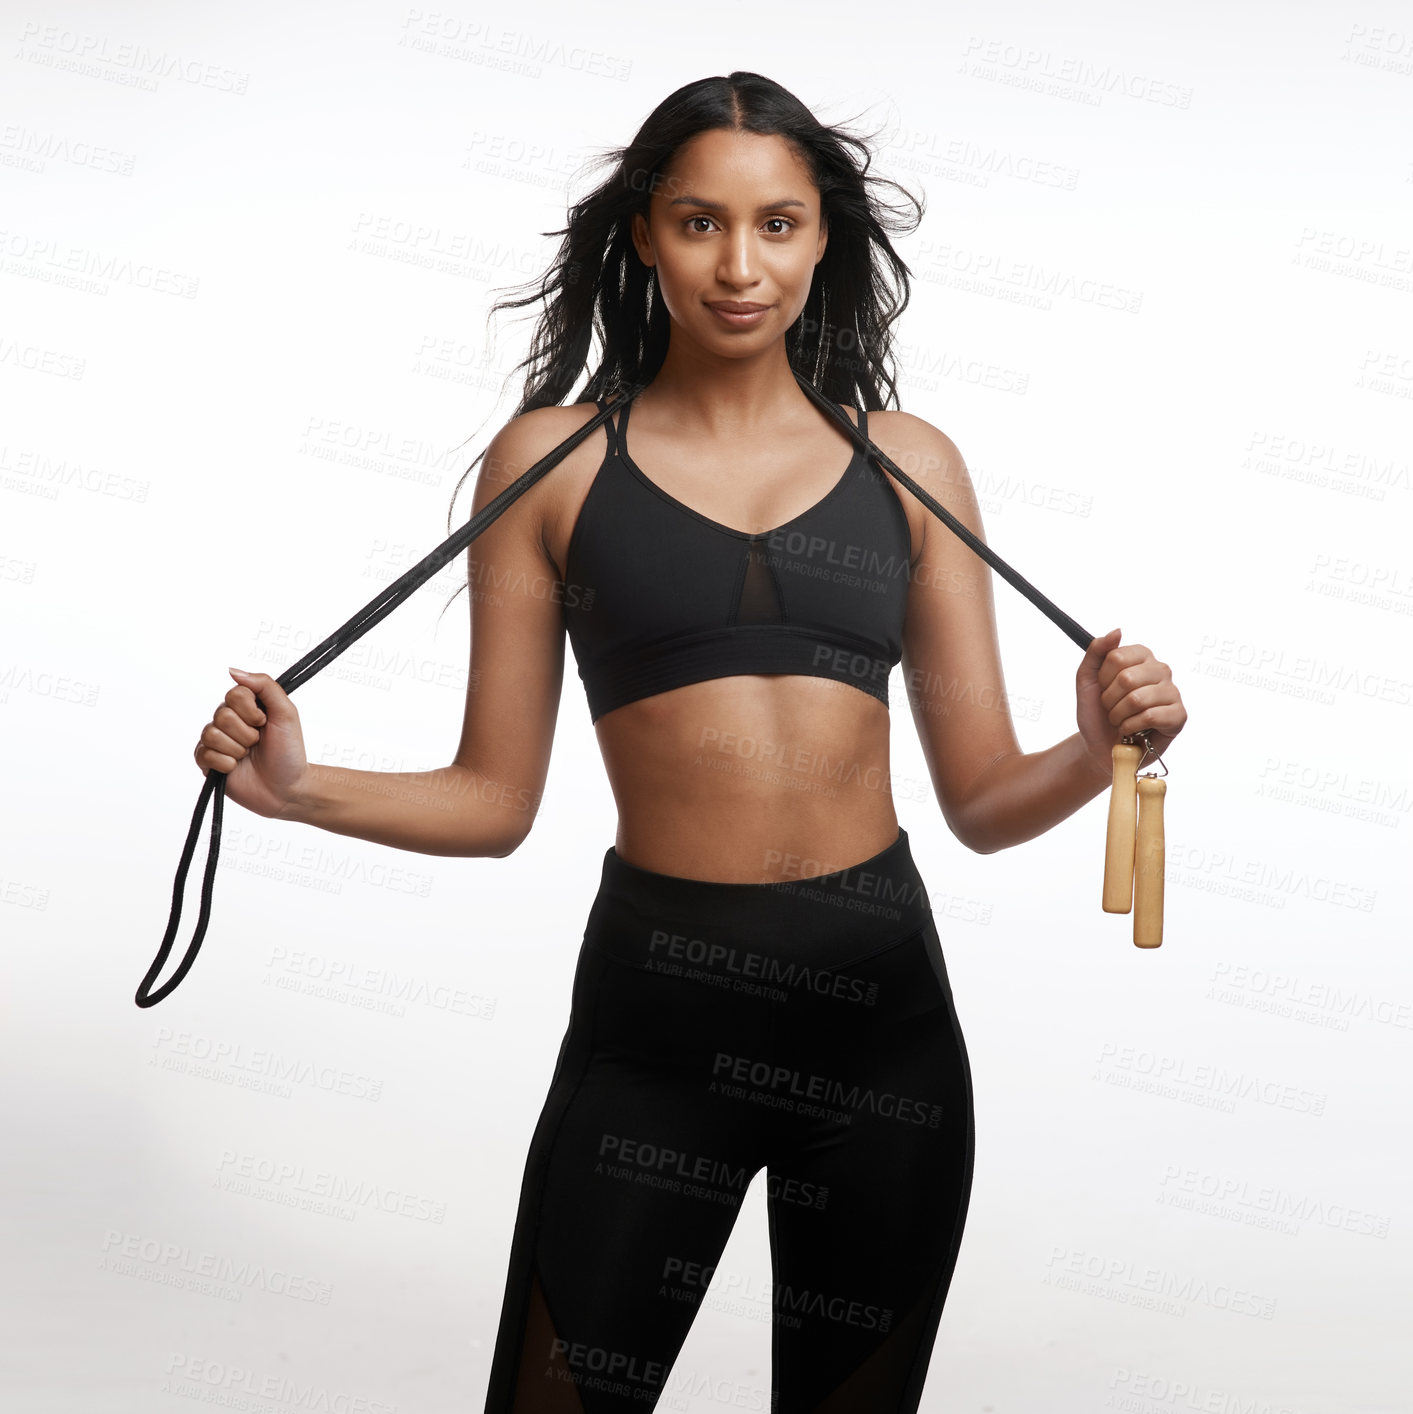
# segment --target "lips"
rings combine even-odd
[[[761,304],[726,301],[708,302],[709,306],[727,313],[746,314],[757,312],[769,307]]]

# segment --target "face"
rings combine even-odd
[[[782,137],[729,130],[710,130],[685,143],[659,177],[650,198],[648,219],[635,214],[631,231],[640,259],[656,269],[658,291],[677,329],[711,350],[728,356],[756,353],[783,336],[805,306],[816,264],[825,252],[827,233],[822,223],[819,194],[805,165]],[[763,306],[762,313],[736,318],[712,307],[721,304]]]

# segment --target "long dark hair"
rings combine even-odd
[[[516,415],[565,402],[588,365],[592,335],[597,333],[603,353],[579,400],[595,401],[650,382],[664,362],[669,342],[670,317],[657,293],[655,271],[640,260],[631,238],[632,216],[648,213],[651,194],[679,147],[703,132],[722,128],[784,137],[806,164],[821,196],[821,218],[828,224],[828,241],[802,312],[785,336],[790,366],[834,401],[876,410],[898,405],[891,328],[910,300],[909,269],[888,239],[917,229],[925,203],[891,180],[871,174],[870,139],[820,122],[800,100],[779,84],[755,72],[736,71],[691,82],[667,96],[648,116],[628,146],[606,149],[587,164],[614,170],[570,210],[566,227],[545,234],[563,236],[559,251],[542,279],[517,287],[527,293],[495,302],[490,313],[543,302],[529,352],[506,380],[527,369]],[[902,202],[889,206],[875,192],[883,185],[902,193]],[[482,455],[459,478],[451,503]]]

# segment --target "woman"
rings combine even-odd
[[[1021,753],[1006,706],[989,579],[977,557],[906,489],[868,462],[795,381],[797,370],[838,404],[898,465],[980,536],[981,520],[961,453],[943,432],[902,410],[883,411],[882,383],[895,403],[889,327],[907,303],[907,269],[889,243],[862,141],[818,122],[790,93],[757,74],[739,72],[686,85],[654,110],[603,185],[572,209],[560,255],[539,289],[545,303],[520,412],[492,439],[476,486],[476,511],[626,388],[641,391],[470,545],[472,662],[462,739],[452,767],[400,776],[408,791],[388,794],[387,776],[306,763],[295,708],[269,675],[243,672],[203,732],[195,763],[227,773],[227,795],[254,811],[428,854],[506,857],[529,835],[547,773],[568,632],[620,814],[577,961],[571,1016],[526,1168],[486,1409],[499,1413],[644,1410],[656,1405],[753,1176],[765,1167],[772,1262],[773,1406],[781,1414],[916,1411],[960,1242],[974,1167],[971,1075],[936,928],[890,794],[888,672],[898,664],[946,822],[968,847],[987,853],[1039,836],[1105,789],[1119,736],[1147,728],[1160,754],[1186,720],[1167,666],[1114,631],[1092,642],[1076,673],[1078,731],[1043,752]],[[605,348],[582,402],[559,406],[586,367],[592,328]]]

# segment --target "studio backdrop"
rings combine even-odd
[[[483,1401],[523,1163],[567,1020],[574,961],[616,812],[570,657],[549,779],[532,834],[506,859],[426,857],[227,807],[208,934],[183,985],[150,1010],[132,1004],[169,914],[173,873],[202,777],[191,755],[236,666],[280,674],[471,515],[462,472],[513,412],[530,323],[488,307],[546,269],[596,153],[625,142],[663,96],[695,77],[753,69],[874,142],[877,168],[927,201],[922,226],[900,243],[914,295],[897,328],[901,406],[947,432],[967,458],[991,546],[1096,634],[1117,626],[1171,665],[1191,722],[1169,753],[1164,943],[1136,949],[1129,919],[1101,911],[1104,796],[1034,842],[986,856],[964,849],[944,823],[897,672],[890,786],[936,913],[977,1089],[971,1209],[922,1404],[929,1412],[1384,1414],[1406,1408],[1413,983],[1409,930],[1413,440],[1413,16],[1394,4],[1109,5],[749,6],[254,3],[5,4],[0,119],[0,925],[4,964],[0,1404],[30,1414],[153,1414],[197,1407],[461,1414]],[[296,695],[310,760],[395,774],[451,762],[469,679],[463,554]],[[762,1176],[753,1186],[660,1406],[693,1414],[768,1407],[772,1297]],[[1025,750],[1073,733],[1077,647],[997,579],[1005,701]],[[177,954],[193,928],[202,857],[192,867]]]

